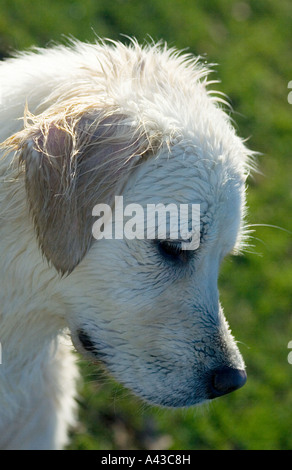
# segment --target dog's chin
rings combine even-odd
[[[194,406],[201,405],[209,400],[207,397],[203,397],[199,395],[196,396],[193,391],[191,392],[187,391],[184,393],[180,393],[174,392],[170,394],[166,391],[165,393],[158,396],[150,394],[148,395],[144,392],[140,390],[135,389],[135,387],[131,389],[133,393],[140,398],[151,405],[157,406],[165,408],[188,408]]]

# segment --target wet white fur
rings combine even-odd
[[[0,64],[0,142],[34,126],[44,118],[54,122],[54,116],[101,112],[108,116],[126,116],[131,130],[138,128],[149,143],[150,155],[145,159],[139,154],[139,166],[130,169],[122,192],[125,204],[133,202],[143,205],[150,202],[200,203],[204,233],[198,251],[189,263],[181,268],[167,264],[150,241],[104,240],[93,243],[86,254],[68,276],[61,276],[41,252],[28,208],[23,164],[18,168],[14,152],[3,148],[0,164],[1,184],[0,200],[1,214],[0,237],[1,248],[0,269],[0,339],[2,347],[2,363],[0,367],[0,447],[12,449],[62,448],[67,441],[67,428],[75,422],[75,402],[77,369],[67,336],[69,330],[76,347],[84,352],[78,340],[77,331],[81,329],[89,335],[113,375],[140,396],[151,402],[169,406],[186,406],[206,400],[204,378],[206,371],[223,365],[244,368],[244,364],[224,317],[217,292],[217,280],[220,263],[224,256],[242,243],[246,177],[249,171],[251,154],[236,134],[218,98],[206,89],[208,71],[197,59],[160,46],[151,45],[142,48],[134,42],[128,48],[119,43],[84,44],[76,42],[70,47],[62,46],[21,54]],[[25,108],[37,119],[24,125]],[[30,160],[39,158],[38,154],[30,153]]]

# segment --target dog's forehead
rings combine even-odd
[[[166,145],[156,156],[139,165],[135,177],[128,183],[128,197],[140,204],[154,203],[201,204],[214,204],[217,200],[221,202],[225,199],[230,200],[234,194],[243,191],[245,177],[232,165],[227,165],[225,159],[220,157],[214,158],[192,143],[185,142],[170,147]]]

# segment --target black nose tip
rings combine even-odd
[[[218,369],[214,371],[211,377],[210,398],[215,398],[227,394],[236,390],[242,387],[246,383],[247,377],[245,370],[234,369],[227,367],[223,367],[225,368]]]

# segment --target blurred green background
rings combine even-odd
[[[163,39],[173,46],[201,55],[209,62],[218,64],[212,78],[222,81],[215,88],[227,94],[234,109],[233,117],[239,134],[249,139],[249,147],[262,153],[258,160],[261,172],[249,180],[248,204],[250,209],[248,221],[252,224],[271,224],[292,232],[292,105],[288,101],[288,84],[292,77],[292,2],[287,0],[230,1],[226,0],[51,0],[0,0],[0,56],[5,57],[17,49],[25,49],[32,45],[47,46],[53,41],[65,42],[65,36],[72,36],[85,41],[95,41],[95,35],[127,41],[121,34],[134,36],[141,42],[149,35],[155,40]],[[80,389],[80,423],[72,435],[70,449],[292,449],[292,365],[288,361],[288,344],[292,339],[292,235],[286,231],[268,227],[255,227],[253,246],[244,256],[226,259],[219,280],[222,304],[247,365],[248,381],[244,388],[202,407],[185,410],[164,410],[144,404],[94,366],[81,362],[85,382]]]

